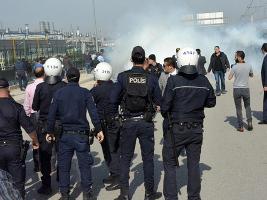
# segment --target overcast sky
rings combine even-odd
[[[178,18],[179,19],[181,14],[185,14],[209,12],[217,12],[222,11],[227,19],[225,20],[230,24],[239,22],[241,17],[247,9],[247,7],[251,2],[251,0],[226,0],[222,1],[210,0],[164,0],[95,0],[95,7],[98,30],[103,29],[106,36],[112,33],[120,32],[124,23],[131,23],[131,21],[127,21],[129,15],[144,15],[143,20],[138,23],[144,23],[148,22],[157,25],[157,21],[153,21],[153,17],[157,15],[161,16],[161,19],[164,20],[165,16],[171,14],[174,16],[173,21],[174,25]],[[70,31],[71,24],[75,32],[77,25],[83,33],[94,31],[93,8],[92,0],[48,0],[44,1],[38,0],[25,0],[21,1],[15,0],[1,0],[0,14],[1,28],[10,28],[10,30],[16,30],[19,28],[24,28],[26,23],[29,24],[30,31],[38,30],[40,21],[50,22],[52,28],[52,23],[53,21],[56,29],[61,29],[65,32]],[[253,6],[255,6],[265,1],[254,0]]]

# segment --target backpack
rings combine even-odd
[[[150,93],[148,90],[148,85],[150,74],[146,72],[137,72],[130,70],[123,72],[125,73],[126,81],[126,88],[124,92],[122,103],[123,110],[126,110],[132,112],[144,112],[148,110],[149,106],[152,101]]]

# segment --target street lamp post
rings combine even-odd
[[[95,29],[95,34],[96,48],[96,52],[98,52],[98,47],[97,34],[97,28],[96,21],[95,8],[94,0],[92,0],[93,4],[94,17]]]

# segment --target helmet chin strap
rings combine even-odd
[[[63,80],[62,79],[60,76],[47,76],[44,78],[44,82],[45,82],[50,85],[56,84],[57,83]]]

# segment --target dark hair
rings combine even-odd
[[[215,49],[217,47],[219,49],[221,48],[218,46],[215,46]]]
[[[238,51],[236,52],[237,56],[237,57],[241,57],[241,58],[243,61],[245,57],[245,53],[242,51]]]
[[[168,66],[172,66],[175,67],[175,60],[173,58],[169,57],[165,58],[164,61],[165,63],[166,61]]]
[[[201,51],[200,49],[196,49],[197,54],[200,55]]]
[[[145,60],[145,56],[144,58],[140,53],[137,52],[135,53],[134,54],[132,57],[133,62],[136,64],[143,64]]]
[[[40,68],[38,67],[34,70],[35,77],[38,78],[43,76],[44,74],[44,68],[42,67],[40,67],[41,69],[37,71],[39,72],[36,72],[36,69]]]
[[[67,79],[69,83],[72,82],[79,82],[79,78],[77,78],[77,76],[73,74],[69,74],[67,77]]]
[[[262,46],[262,51],[263,49],[266,53],[267,51],[267,43],[264,43]]]

